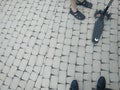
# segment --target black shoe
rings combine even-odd
[[[91,9],[93,5],[91,5],[93,4],[85,0],[82,2],[81,2],[78,0],[76,0],[76,4],[79,5],[81,5],[87,8],[90,8]]]
[[[77,80],[73,80],[70,87],[70,90],[79,90],[78,84]]]
[[[105,90],[106,85],[106,81],[104,77],[102,76],[101,76],[98,81],[97,84],[97,90]]]
[[[85,16],[78,10],[75,12],[74,13],[70,7],[70,12],[69,13],[73,15],[76,19],[80,20],[84,20],[85,18]]]

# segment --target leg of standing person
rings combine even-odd
[[[85,18],[85,16],[78,10],[76,5],[80,5],[85,7],[88,8],[92,8],[92,4],[89,2],[85,0],[70,0],[71,4],[70,13],[71,14],[77,19],[80,20],[84,20]]]

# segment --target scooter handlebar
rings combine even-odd
[[[110,0],[109,4],[108,2],[108,7],[111,6],[111,5],[114,0]]]

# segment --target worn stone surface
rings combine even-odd
[[[79,10],[86,16],[85,20],[78,20],[73,17],[69,12],[70,6],[70,0],[0,0],[0,60],[0,90],[69,90],[71,82],[75,79],[78,81],[80,90],[93,90],[93,88],[96,88],[96,82],[100,76],[104,76],[106,80],[106,86],[114,90],[120,90],[120,11],[120,0],[114,0],[112,5],[109,10],[112,14],[112,19],[107,21],[105,18],[104,30],[100,39],[99,43],[95,44],[92,43],[92,36],[94,24],[97,19],[94,18],[94,14],[97,9],[103,9],[108,4],[108,0],[89,0],[93,5],[92,9],[89,9],[78,6],[78,10]]]

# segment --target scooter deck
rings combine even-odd
[[[102,16],[99,18],[98,19],[95,23],[95,24],[92,37],[92,42],[94,43],[98,43],[104,28],[104,16]]]

